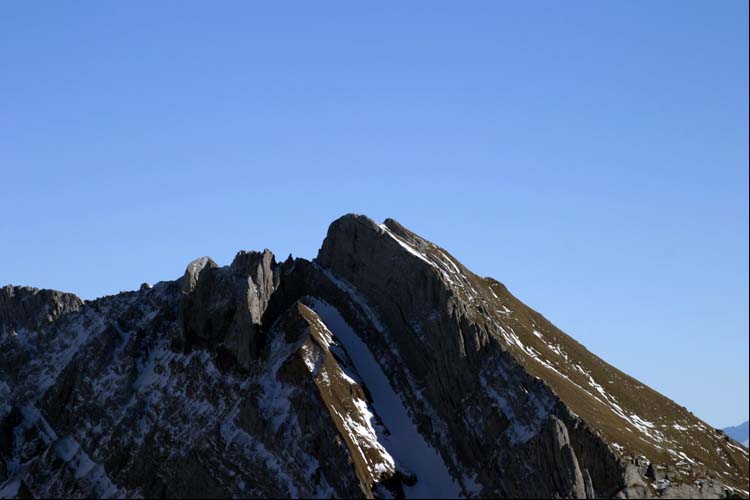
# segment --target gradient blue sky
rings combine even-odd
[[[180,276],[189,260],[205,254],[226,265],[237,250],[270,248],[280,256],[314,257],[331,220],[347,212],[364,213],[379,220],[390,216],[449,250],[476,272],[500,279],[518,296],[603,358],[681,403],[717,427],[748,419],[748,8],[746,2],[372,2],[199,3],[179,2],[0,2],[0,263],[0,282],[64,289],[88,299]]]

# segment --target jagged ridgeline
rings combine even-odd
[[[388,219],[381,225],[363,216],[346,215],[333,223],[315,260],[291,259],[278,263],[271,252],[240,252],[228,267],[220,267],[207,257],[193,261],[182,278],[84,303],[71,294],[11,286],[0,289],[0,497],[381,497],[638,498],[659,496],[712,498],[748,495],[748,451],[677,404],[601,360],[514,297],[500,282],[473,274],[447,252]]]

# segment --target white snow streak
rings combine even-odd
[[[384,446],[396,460],[417,475],[417,483],[412,487],[405,487],[405,494],[411,498],[458,498],[461,489],[451,476],[439,453],[426,442],[411,419],[403,402],[391,386],[388,379],[367,346],[344,320],[335,308],[320,300],[314,300],[313,308],[345,348],[358,373],[373,397],[373,406],[389,431],[391,435],[384,439]]]

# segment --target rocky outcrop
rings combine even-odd
[[[0,288],[0,333],[7,333],[14,334],[23,330],[33,330],[43,325],[54,321],[66,313],[78,310],[84,302],[75,295],[54,290],[42,290],[30,287],[8,285]]]
[[[279,266],[270,250],[259,252],[239,252],[230,266],[226,268],[219,268],[209,257],[202,257],[189,264],[181,281],[181,297],[179,313],[180,325],[188,344],[201,348],[210,348],[221,355],[221,367],[228,368],[235,365],[245,370],[249,370],[253,361],[262,350],[265,340],[261,332],[261,319],[271,297],[279,282]]]
[[[84,303],[61,293],[5,286],[0,297],[0,497],[396,497],[612,498],[746,496],[748,451],[718,433],[674,403],[603,362],[510,294],[500,282],[473,274],[447,252],[388,218],[382,225],[362,216],[350,215],[333,222],[315,261],[290,258],[278,264],[270,251],[238,253],[231,265],[222,267],[206,256],[190,263],[182,278]]]
[[[563,422],[557,418],[551,416],[545,423],[538,439],[537,448],[538,479],[542,483],[548,483],[550,491],[557,492],[562,498],[595,498],[587,495],[587,487],[575,453],[571,445],[567,428]],[[589,478],[589,492],[592,488],[587,469],[586,474]]]
[[[586,488],[564,425],[561,431],[566,442],[565,449],[552,455],[559,461],[553,466],[524,444],[541,431],[546,421],[560,422],[553,414],[564,414],[555,394],[524,371],[500,344],[492,340],[492,330],[499,326],[486,321],[468,298],[485,284],[442,250],[410,232],[391,219],[380,225],[364,217],[345,217],[332,224],[316,262],[329,278],[345,289],[350,287],[368,306],[377,323],[369,332],[368,344],[382,356],[381,363],[393,367],[391,383],[401,387],[416,415],[432,415],[420,422],[436,448],[441,443],[450,443],[447,449],[460,451],[454,455],[446,453],[443,458],[456,469],[466,471],[464,487],[468,493],[471,484],[481,496],[524,496],[530,490],[540,497],[560,495],[575,498],[585,498]],[[555,481],[539,480],[546,475],[527,478],[523,469],[536,462],[539,470],[554,471]],[[612,490],[611,479],[599,473],[592,482],[602,491]],[[513,470],[522,463],[515,478],[498,481],[497,470]],[[548,433],[542,443],[551,450],[563,446]],[[611,450],[605,447],[610,456],[604,458],[605,463],[617,464]],[[575,467],[559,469],[566,460],[575,462]],[[572,480],[567,479],[570,474],[578,475]],[[581,449],[588,444],[581,440]]]
[[[389,219],[380,225],[363,216],[346,216],[332,223],[316,262],[326,275],[367,305],[368,313],[380,323],[368,337],[368,344],[382,355],[381,363],[399,367],[391,371],[393,385],[401,385],[416,413],[438,415],[424,426],[432,431],[433,442],[451,442],[450,449],[460,450],[457,469],[470,469],[480,456],[485,458],[475,476],[482,495],[521,496],[534,489],[523,482],[524,473],[498,484],[492,472],[513,470],[515,454],[527,466],[534,461],[534,453],[522,450],[530,435],[539,435],[543,420],[554,414],[571,429],[571,449],[587,478],[572,491],[560,492],[561,484],[535,481],[548,487],[537,491],[537,496],[579,496],[594,493],[610,497],[623,489],[625,461],[621,443],[635,433],[641,441],[654,442],[654,448],[639,446],[653,456],[666,460],[652,449],[663,449],[666,441],[671,441],[670,447],[691,447],[691,453],[702,453],[701,459],[713,460],[689,439],[663,434],[688,425],[671,422],[671,414],[683,421],[691,421],[703,432],[709,429],[678,406],[612,369],[551,325],[545,319],[516,300],[501,283],[474,275],[443,250]],[[505,442],[502,448],[515,453],[495,453],[482,447],[486,442]],[[476,393],[476,386],[492,387],[473,401],[466,397],[457,402],[454,396]],[[667,420],[659,426],[643,418],[642,413],[657,408],[656,417]],[[615,396],[602,385],[621,380],[625,391]],[[748,460],[743,451],[724,446],[738,461]],[[679,484],[692,483],[701,473],[680,477]],[[421,398],[410,395],[409,385],[418,387]],[[639,391],[648,402],[629,399]],[[681,455],[674,451],[671,463],[679,463]],[[658,493],[649,483],[646,488],[650,496]],[[481,413],[489,405],[495,407],[495,412]],[[457,407],[462,408],[462,419],[455,418]],[[506,424],[499,429],[493,426],[498,419]],[[700,431],[700,439],[715,440]],[[628,400],[629,409],[624,410],[622,400]],[[584,423],[579,414],[592,418]],[[519,428],[515,423],[520,419],[525,423]],[[624,434],[617,429],[629,428]]]

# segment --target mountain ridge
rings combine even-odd
[[[0,321],[0,396],[0,430],[13,437],[0,440],[0,491],[20,496],[22,490],[53,497],[95,493],[101,496],[185,496],[188,491],[201,496],[435,496],[424,476],[441,473],[447,484],[438,493],[475,497],[548,497],[747,496],[747,453],[675,403],[604,362],[510,294],[501,282],[475,275],[449,253],[388,218],[381,225],[364,216],[346,215],[332,223],[316,258],[276,260],[271,252],[239,252],[231,264],[222,268],[206,256],[189,264],[182,278],[80,304],[47,321],[12,330]],[[423,458],[437,452],[433,469],[414,469],[421,464],[398,444],[410,440]],[[56,478],[74,462],[95,464],[83,472],[77,464],[71,482]],[[177,445],[180,436],[190,436],[195,445]],[[200,485],[189,473],[202,470]],[[74,425],[71,415],[79,416],[84,423]]]
[[[724,433],[736,441],[742,444],[747,448],[750,443],[749,438],[749,434],[750,422],[746,421],[738,425],[726,427],[722,429]]]

